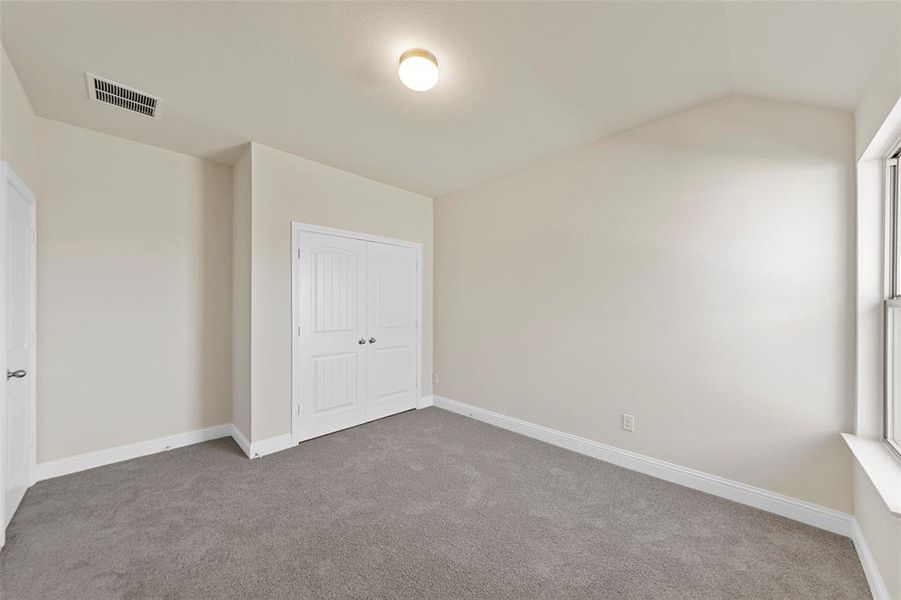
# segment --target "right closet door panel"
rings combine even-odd
[[[416,249],[373,242],[367,242],[367,257],[366,282],[368,346],[367,367],[367,419],[374,419],[414,408],[417,404],[418,272]]]

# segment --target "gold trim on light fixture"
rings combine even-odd
[[[425,58],[431,62],[437,67],[438,65],[437,58],[430,52],[421,48],[414,48],[408,50],[401,54],[398,63],[399,64],[403,63],[406,59],[414,57],[420,57]]]

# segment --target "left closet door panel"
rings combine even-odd
[[[304,440],[359,424],[366,420],[366,315],[366,243],[362,240],[302,232],[300,238],[299,332],[300,340],[298,361],[299,423],[299,439]]]

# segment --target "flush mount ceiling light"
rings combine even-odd
[[[435,86],[438,80],[439,74],[437,60],[432,53],[423,49],[417,48],[408,50],[401,55],[399,61],[398,74],[400,79],[405,86],[412,90],[421,92],[429,90]]]

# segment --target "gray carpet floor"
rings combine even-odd
[[[29,490],[8,531],[7,545],[0,554],[0,595],[4,600],[306,598],[452,599],[598,598],[665,599],[693,598],[858,599],[871,597],[851,540],[776,516],[626,470],[434,408],[402,414],[314,440],[259,460],[247,460],[231,439],[214,441],[41,482]]]

